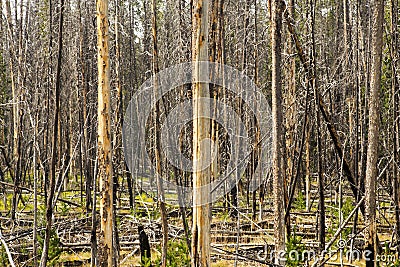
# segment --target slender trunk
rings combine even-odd
[[[11,86],[13,105],[12,109],[13,123],[13,155],[14,171],[13,175],[14,183],[14,191],[12,199],[11,216],[12,222],[15,218],[15,214],[17,206],[17,199],[19,179],[20,175],[19,160],[19,121],[20,103],[19,95],[16,78],[14,72],[14,62],[16,55],[16,51],[14,41],[14,27],[12,23],[11,6],[9,0],[5,2],[7,22],[7,28],[9,43],[10,50],[9,61],[10,77],[11,81]],[[15,5],[15,9],[17,8]]]
[[[158,101],[156,100],[160,97],[158,94],[158,89],[159,83],[158,79],[156,75],[159,71],[158,66],[158,54],[157,31],[157,13],[156,0],[152,0],[152,24],[153,46],[153,56],[152,61],[154,98],[156,102],[156,106],[154,110],[154,121],[155,153],[156,173],[158,197],[158,202],[160,209],[162,228],[162,232],[163,236],[162,240],[162,244],[161,266],[166,267],[167,261],[168,232],[168,224],[167,217],[164,194],[162,175],[163,175],[162,165],[161,158],[161,140],[160,113],[160,106],[162,100]]]
[[[179,45],[182,57],[181,62],[182,64],[188,59],[184,56],[189,54],[190,48],[186,49],[184,47],[184,42],[188,41],[189,36],[185,34],[184,36],[183,13],[184,0],[179,0],[178,6],[179,12],[179,28],[180,40]],[[183,197],[182,190],[178,189],[178,200],[180,204],[180,208],[182,220],[182,224],[183,224],[186,242],[189,251],[191,250],[190,231],[188,223],[187,216],[186,208],[183,204]],[[174,176],[176,180],[176,185],[183,186],[184,173],[179,171],[174,167]],[[186,87],[189,90],[191,90],[190,84],[186,85],[181,87],[181,92],[183,95]]]
[[[356,87],[355,90],[355,142],[354,161],[353,165],[354,169],[354,177],[358,187],[361,188],[361,181],[364,179],[360,179],[359,172],[359,164],[360,156],[359,158],[360,146],[360,134],[359,127],[361,127],[360,122],[360,104],[362,104],[361,97],[360,77],[359,68],[360,67],[359,62],[359,40],[357,35],[356,41],[355,54]],[[357,211],[354,216],[354,220],[352,230],[352,235],[355,235],[357,231],[357,224],[359,216]],[[357,27],[355,31],[358,33],[359,21],[359,6],[360,4],[358,0],[356,6],[356,27]],[[357,202],[359,202],[362,196],[360,189],[357,198]],[[350,250],[353,250],[354,244],[354,239],[351,240]]]
[[[285,249],[285,244],[284,197],[283,192],[284,180],[284,176],[282,168],[283,137],[282,120],[283,116],[282,111],[282,97],[281,60],[281,50],[282,42],[281,38],[282,28],[282,19],[283,5],[280,0],[271,0],[271,35],[272,57],[272,123],[273,157],[273,185],[274,207],[274,227],[275,249],[276,253],[275,264],[284,264],[284,260],[280,255]]]
[[[377,0],[373,2],[373,14],[372,37],[372,51],[371,78],[370,82],[371,86],[369,102],[369,115],[368,138],[368,143],[367,156],[365,193],[366,199],[366,214],[367,232],[365,238],[365,248],[369,258],[366,262],[366,266],[377,266],[376,257],[377,250],[376,233],[376,184],[378,169],[377,171],[378,152],[379,134],[380,118],[379,120],[380,94],[382,56],[383,38],[384,0]]]
[[[53,218],[53,200],[55,188],[56,176],[57,150],[57,140],[58,136],[59,124],[60,100],[61,84],[61,70],[62,56],[63,26],[63,22],[64,0],[60,0],[59,9],[60,7],[59,22],[58,47],[57,64],[56,70],[55,93],[55,97],[54,118],[53,125],[52,148],[52,153],[50,163],[50,181],[47,200],[46,215],[46,225],[44,242],[40,265],[42,267],[46,267],[48,258],[49,242],[50,241]]]
[[[96,179],[92,179],[93,185],[93,200],[92,211],[91,224],[92,222],[91,229],[91,267],[97,266],[96,265],[97,245],[96,228],[97,230],[96,209],[96,195],[97,197],[96,190]],[[97,158],[94,170],[94,177],[96,177],[97,173]]]
[[[117,194],[119,185],[118,181],[118,177],[121,177],[118,171],[122,170],[122,166],[118,163],[122,162],[122,122],[123,116],[122,89],[120,79],[120,53],[119,30],[119,1],[115,0],[115,20],[114,24],[115,36],[115,47],[116,53],[115,58],[115,84],[116,90],[117,106],[115,112],[115,129],[113,147],[114,145],[114,159],[113,164],[114,168],[113,195],[113,220],[115,223],[117,216],[118,197]],[[113,228],[114,233],[113,235],[114,261],[114,265],[118,265],[119,259],[119,238],[117,225],[118,224],[114,223]]]
[[[310,164],[310,128],[307,124],[305,140],[305,167],[305,189],[306,211],[309,212],[311,207],[311,183]]]
[[[256,86],[258,86],[259,81],[258,80],[258,43],[257,45],[258,39],[258,32],[257,28],[258,22],[258,11],[257,0],[254,0],[254,44],[254,81]],[[257,196],[256,191],[257,190],[253,191],[252,208],[252,217],[253,221],[256,221],[257,215]],[[257,139],[254,143],[255,147],[260,146],[258,145],[258,141]],[[253,187],[255,187],[255,183],[256,181],[254,178],[253,180]],[[260,215],[262,212],[262,206],[260,206]],[[259,188],[260,193],[262,189],[263,188]],[[253,228],[253,223],[252,226]]]
[[[319,217],[318,219],[319,231],[318,235],[319,239],[319,248],[322,252],[325,248],[325,200],[324,191],[325,185],[323,172],[322,167],[322,150],[321,133],[320,112],[319,107],[320,99],[321,95],[317,93],[317,83],[316,79],[317,75],[316,58],[316,52],[315,29],[315,1],[311,0],[311,24],[312,46],[312,74],[313,72],[312,86],[314,90],[315,102],[316,126],[317,148],[316,146],[317,160],[318,186],[319,186]]]
[[[396,236],[398,256],[400,254],[400,224],[399,181],[397,165],[398,161],[399,135],[399,123],[397,119],[399,115],[398,110],[399,100],[398,102],[399,87],[398,74],[398,70],[396,64],[398,60],[398,41],[399,35],[397,26],[398,18],[398,9],[397,0],[391,0],[391,32],[392,36],[391,41],[391,45],[392,77],[393,75],[392,84],[392,88],[393,130],[393,134],[392,138],[393,142],[393,168],[392,172],[393,178],[392,182],[393,192],[393,201],[395,209],[396,232],[397,238]]]
[[[33,157],[34,179],[34,214],[33,235],[33,251],[34,267],[38,267],[37,250],[37,229],[38,223],[37,219],[38,219],[37,213],[38,203],[38,193],[37,191],[38,187],[37,182],[39,178],[38,175],[38,171],[36,166],[37,164],[37,126],[36,126],[39,120],[38,119],[38,112],[35,117],[34,134],[33,139],[34,153]]]

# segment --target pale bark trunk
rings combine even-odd
[[[108,0],[97,0],[96,4],[97,26],[97,33],[98,41],[97,45],[98,59],[98,159],[99,163],[98,165],[100,184],[100,196],[101,194],[100,206],[101,226],[99,238],[98,253],[98,260],[99,266],[113,266],[114,259],[113,240],[113,181],[112,154],[110,135],[111,137],[110,81],[109,42],[108,2]]]
[[[211,172],[209,166],[202,170],[203,165],[211,156],[211,148],[209,144],[207,145],[202,144],[203,140],[210,138],[210,123],[209,119],[210,113],[210,106],[200,98],[209,98],[209,84],[197,82],[202,77],[208,77],[208,69],[205,69],[199,62],[208,60],[208,12],[209,0],[193,0],[193,10],[192,23],[193,29],[192,34],[192,57],[194,62],[193,77],[193,170],[193,214],[192,237],[192,257],[191,262],[193,267],[206,267],[210,266],[210,228],[211,214],[209,201],[210,199],[210,190],[205,189],[210,182]]]

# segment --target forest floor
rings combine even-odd
[[[251,203],[240,202],[238,221],[222,201],[213,204],[213,217],[211,229],[212,263],[213,267],[233,266],[236,260],[238,266],[267,266],[264,262],[271,262],[270,257],[273,250],[273,225],[272,200],[268,197],[264,202],[262,216],[257,206],[256,219],[252,220]],[[54,231],[50,244],[50,256],[53,266],[90,266],[91,214],[86,213],[84,199],[79,191],[70,190],[62,193],[59,198],[77,204],[73,205],[61,201],[57,202],[54,220]],[[143,225],[152,247],[152,258],[153,266],[157,266],[160,256],[161,225],[156,201],[150,196],[144,193],[135,196],[135,210],[129,209],[129,197],[127,192],[123,192],[119,195],[117,219],[120,248],[120,266],[140,266],[140,257],[137,225]],[[32,232],[33,222],[33,193],[22,191],[14,224],[9,221],[12,191],[6,189],[3,194],[3,201],[0,201],[0,219],[2,235],[9,247],[17,266],[32,266],[33,236]],[[287,243],[287,266],[306,266],[311,264],[313,257],[308,261],[307,255],[317,251],[317,223],[318,193],[314,187],[312,194],[315,200],[308,212],[305,206],[305,200],[302,194],[298,194],[293,204],[290,215],[291,227],[291,235]],[[364,223],[360,213],[357,223],[357,237],[351,234],[354,222],[352,218],[332,246],[326,258],[327,262],[326,266],[365,266],[365,261],[361,258],[351,262],[348,258],[350,246],[361,251],[363,244],[363,235]],[[190,260],[180,213],[178,207],[168,206],[169,235],[168,266],[188,266]],[[381,201],[378,210],[378,235],[383,249],[380,255],[381,266],[398,266],[399,261],[391,246],[393,239],[394,215],[390,202]],[[349,195],[344,194],[339,208],[337,193],[331,193],[326,195],[326,243],[328,243],[341,224],[349,215],[355,206],[354,199]],[[40,195],[38,209],[39,248],[42,243],[44,224],[44,198]],[[3,246],[0,251],[0,266],[8,266],[8,260]],[[240,197],[245,200],[245,196]]]

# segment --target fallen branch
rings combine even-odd
[[[21,190],[28,191],[26,192],[34,193],[34,190],[27,188],[28,187],[18,186],[14,185],[14,184],[1,181],[0,180],[0,184],[2,184],[13,188],[16,187]],[[60,201],[73,206],[77,207],[81,207],[81,205],[75,203],[64,199],[57,199]],[[41,196],[44,196],[44,194],[42,193],[37,193]]]
[[[363,196],[356,206],[351,212],[344,222],[342,224],[337,230],[336,232],[330,241],[326,246],[321,256],[321,259],[324,259],[325,255],[328,250],[333,244],[339,236],[340,234],[346,226],[353,216],[357,211],[360,206],[365,202],[363,202],[365,197]],[[330,258],[326,259],[317,267],[322,267]],[[313,265],[313,266],[319,262],[317,259]]]
[[[9,262],[11,267],[15,267],[15,264],[13,260],[7,244],[4,239],[2,235],[1,230],[0,231],[0,240],[4,247],[9,260]]]

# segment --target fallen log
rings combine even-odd
[[[21,186],[17,186],[11,183],[7,183],[7,182],[0,181],[0,185],[1,184],[14,188],[17,187],[18,189],[26,191],[32,193],[34,193],[34,190]],[[81,207],[81,205],[75,203],[67,200],[58,198],[58,200],[64,203],[77,207]],[[45,194],[37,192],[41,196],[45,196],[43,195]]]

